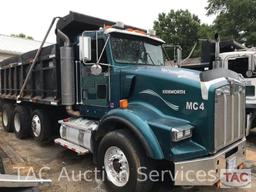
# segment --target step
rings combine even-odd
[[[89,151],[88,149],[87,149],[72,143],[68,141],[61,138],[58,138],[54,140],[55,143],[60,145],[67,149],[71,150],[78,154],[79,155],[84,155],[90,152]]]

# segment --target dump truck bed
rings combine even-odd
[[[26,101],[40,103],[44,104],[59,105],[60,103],[60,67],[56,58],[56,45],[53,45],[43,48],[37,63],[34,68],[21,98],[22,101]],[[13,57],[0,62],[0,73],[1,77],[0,98],[5,99],[9,99],[16,100],[27,74],[29,69],[37,50],[29,52],[19,56]]]

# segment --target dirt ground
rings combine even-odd
[[[95,166],[92,162],[92,156],[89,154],[85,156],[79,156],[56,145],[44,146],[39,146],[33,139],[21,140],[16,139],[15,134],[4,132],[0,127],[0,154],[3,158],[5,169],[8,174],[16,174],[18,169],[14,167],[20,167],[22,175],[28,175],[39,174],[40,168],[45,167],[49,167],[49,169],[45,169],[42,173],[43,177],[52,179],[53,183],[49,186],[43,186],[38,189],[44,192],[83,192],[87,191],[94,192],[102,192],[106,191],[105,187],[103,183],[94,179],[94,174],[87,174],[86,177],[88,180],[92,179],[92,181],[75,181],[67,182],[74,174],[74,178],[78,178],[80,171],[84,172],[90,170],[94,170]],[[256,130],[252,131],[247,141],[247,156],[246,167],[252,169],[253,176],[252,179],[252,188],[248,189],[238,189],[235,191],[256,191]],[[184,189],[180,187],[176,187],[170,190],[170,186],[161,184],[154,189],[154,192],[184,191]],[[191,189],[186,189],[186,191],[215,191],[216,187],[195,187]],[[63,170],[68,172],[62,172],[62,176],[69,176],[58,181],[60,174]],[[223,188],[221,191],[225,191]],[[226,191],[231,191],[227,189]]]

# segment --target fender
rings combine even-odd
[[[114,126],[116,122],[117,123],[121,123],[125,125],[137,138],[141,142],[146,153],[150,158],[157,159],[157,160],[164,159],[164,155],[159,143],[155,135],[150,127],[146,121],[141,118],[135,113],[132,111],[128,109],[116,109],[112,110],[104,116],[100,122],[97,132],[95,134],[95,140],[97,140],[102,136],[103,136],[106,131],[106,129],[110,129],[109,126],[110,125]]]

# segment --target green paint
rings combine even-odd
[[[118,63],[113,59],[112,48],[110,42],[106,48],[106,52],[108,64],[111,65],[108,75],[102,74],[98,76],[94,76],[88,73],[85,66],[81,65],[80,71],[81,77],[80,76],[81,90],[85,90],[90,97],[82,99],[83,103],[80,107],[81,113],[88,117],[100,119],[108,117],[115,116],[125,119],[135,126],[147,141],[150,147],[154,159],[164,159],[176,161],[191,159],[206,156],[213,151],[214,141],[214,115],[215,93],[216,89],[224,84],[214,84],[210,87],[208,100],[202,100],[201,85],[199,77],[199,72],[185,69],[175,68],[160,65],[158,66],[122,63]],[[171,141],[171,129],[180,127],[194,127],[193,132],[193,138],[175,143]],[[111,98],[101,99],[97,98],[97,85],[107,85],[106,94]],[[129,99],[129,108],[125,110],[117,108],[120,99]],[[196,102],[200,107],[196,110],[190,110],[187,108],[188,102]],[[168,94],[171,90],[181,90],[176,94]],[[99,32],[98,35],[106,40],[105,34]],[[89,35],[93,36],[93,32]]]

